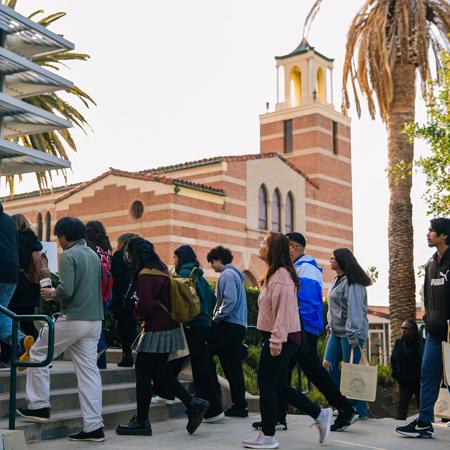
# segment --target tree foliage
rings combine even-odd
[[[442,69],[438,78],[432,85],[426,96],[427,120],[426,124],[411,123],[406,126],[404,132],[408,134],[410,140],[419,139],[425,140],[430,145],[431,155],[417,159],[414,164],[426,175],[426,190],[423,196],[428,203],[428,215],[448,215],[450,210],[450,53],[446,51],[441,52]],[[407,171],[412,168],[402,168]]]

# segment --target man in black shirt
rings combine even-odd
[[[423,351],[423,347],[416,322],[412,320],[408,320],[402,323],[401,332],[401,337],[395,343],[391,356],[392,375],[399,385],[399,398],[397,416],[397,420],[405,420],[407,417],[409,403],[413,395],[415,395],[418,409],[420,406],[420,376]]]
[[[410,437],[423,438],[434,438],[434,430],[432,424],[434,406],[437,400],[441,383],[443,370],[441,342],[447,340],[448,324],[450,317],[450,218],[437,218],[431,220],[427,238],[429,247],[435,247],[437,251],[427,263],[425,269],[424,293],[425,313],[424,319],[427,333],[424,350],[421,373],[420,400],[420,406],[419,417],[407,425],[396,429],[400,434]]]

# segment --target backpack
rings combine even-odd
[[[182,324],[189,322],[199,314],[201,308],[200,299],[197,293],[196,287],[197,279],[193,274],[197,269],[196,267],[192,270],[188,278],[181,277],[177,275],[168,275],[161,271],[154,269],[144,268],[139,273],[139,275],[145,274],[152,275],[162,275],[168,277],[169,281],[170,301],[170,311],[162,302],[158,301],[159,306],[164,309],[175,322]]]
[[[101,289],[103,302],[106,303],[110,300],[111,295],[113,286],[113,277],[110,269],[110,265],[108,265],[100,260],[101,266]]]
[[[50,271],[48,265],[48,259],[44,251],[33,251],[31,254],[30,263],[28,272],[23,272],[27,280],[32,284],[39,285],[40,280],[46,278],[50,278]]]

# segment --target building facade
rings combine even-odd
[[[344,247],[353,249],[350,120],[334,109],[332,95],[332,61],[316,51],[304,40],[292,53],[276,58],[278,100],[274,111],[260,116],[260,154],[217,157],[135,172],[112,169],[90,181],[56,189],[43,194],[38,192],[18,195],[13,199],[4,199],[4,208],[11,214],[24,213],[44,240],[52,240],[52,225],[57,219],[66,215],[78,216],[82,221],[99,220],[103,222],[112,241],[122,232],[135,232],[155,243],[158,253],[171,265],[175,248],[183,243],[193,245],[210,278],[217,276],[207,267],[206,254],[212,247],[221,244],[230,248],[235,255],[234,264],[245,272],[248,285],[256,285],[265,267],[258,257],[259,242],[268,230],[285,232],[296,231],[304,233],[307,239],[307,252],[315,257],[324,269],[325,288],[331,282],[333,275],[327,265],[333,248]]]

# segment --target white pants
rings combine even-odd
[[[77,379],[79,400],[83,419],[83,432],[90,432],[104,426],[101,414],[102,406],[102,386],[100,374],[97,364],[97,344],[100,336],[102,325],[102,321],[68,321],[65,316],[59,316],[55,324],[54,358],[67,350],[71,353],[72,361]],[[28,402],[28,408],[35,409],[50,407],[50,381],[49,366],[39,368],[28,368],[26,382],[26,398]],[[30,350],[30,361],[40,362],[46,359],[48,340],[48,326],[44,326],[41,330],[37,340]]]

